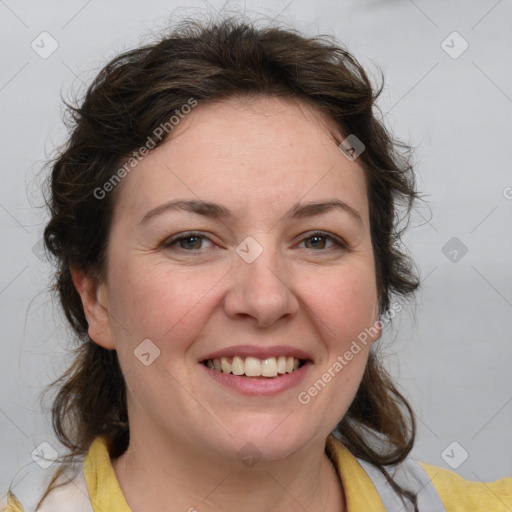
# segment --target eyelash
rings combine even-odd
[[[315,231],[307,234],[300,242],[301,243],[306,240],[316,237],[320,237],[331,240],[337,247],[333,247],[325,249],[309,249],[307,250],[318,252],[327,252],[332,250],[341,249],[347,251],[349,250],[348,245],[340,239],[322,231]],[[199,232],[189,232],[179,236],[173,237],[164,242],[163,247],[168,250],[181,241],[184,240],[195,237],[211,241],[210,239]],[[192,252],[200,252],[202,249],[190,250],[179,248],[180,250],[191,253]]]

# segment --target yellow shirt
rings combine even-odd
[[[430,479],[439,494],[447,512],[512,512],[512,478],[504,478],[491,483],[474,482],[466,480],[453,471],[424,463],[419,463]],[[117,481],[110,459],[105,439],[98,436],[91,445],[83,465],[85,480],[91,504],[94,512],[131,512]],[[348,512],[386,512],[378,493],[370,478],[354,456],[342,443],[331,435],[327,438],[326,450],[340,476],[346,496]],[[23,512],[22,506],[10,492],[6,512]]]

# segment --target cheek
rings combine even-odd
[[[360,268],[352,266],[333,272],[312,276],[305,282],[304,295],[308,297],[308,305],[318,319],[317,323],[322,329],[325,334],[325,339],[329,340],[340,348],[349,343],[374,322],[376,309],[377,298],[376,285],[371,268]]]
[[[167,268],[163,265],[148,265],[141,261],[138,265],[119,264],[113,277],[116,281],[111,288],[117,290],[113,310],[125,329],[116,329],[124,341],[128,332],[133,345],[149,337],[162,351],[168,347],[171,340],[173,348],[179,346],[181,340],[190,340],[202,327],[201,318],[206,316],[207,306],[215,295],[215,287],[221,280],[224,272],[218,269],[209,270]],[[121,276],[131,276],[125,279]]]

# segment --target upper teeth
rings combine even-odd
[[[243,357],[235,356],[233,357],[222,357],[219,359],[207,360],[206,364],[211,369],[225,373],[231,373],[235,375],[243,375],[251,377],[263,376],[266,377],[275,377],[280,374],[290,373],[299,368],[300,363],[299,359],[289,356],[270,357],[265,359],[260,359],[253,357]]]

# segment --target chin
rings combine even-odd
[[[282,414],[278,421],[268,422],[263,422],[258,425],[254,422],[248,423],[244,429],[241,424],[237,429],[232,438],[226,439],[230,446],[227,451],[243,463],[249,461],[246,465],[254,464],[258,461],[275,461],[284,459],[292,455],[303,448],[308,441],[307,435],[301,433],[297,424],[293,424],[283,420]],[[289,430],[293,427],[293,431]]]

